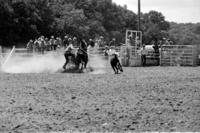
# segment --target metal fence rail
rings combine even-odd
[[[196,66],[198,63],[198,54],[196,45],[164,45],[161,47],[160,64],[162,66]]]

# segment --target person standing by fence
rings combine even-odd
[[[33,41],[34,40],[30,40],[27,44],[26,48],[27,48],[28,53],[34,52],[33,51],[33,44],[34,46]]]
[[[113,46],[116,47],[116,39],[114,37],[109,43],[109,47]]]
[[[141,58],[142,66],[146,66],[146,59],[147,51],[145,47],[145,44],[143,44],[143,47],[141,51]]]
[[[95,41],[94,43],[93,39],[89,39],[89,41],[88,46],[93,47],[95,46]]]
[[[98,43],[99,47],[103,47],[105,44],[104,37],[102,36],[100,36],[99,40],[98,38]]]
[[[159,55],[160,55],[159,51],[159,47],[158,43],[154,42],[153,45],[155,57],[157,61],[157,65],[161,64],[160,63]]]
[[[37,39],[35,39],[33,47],[33,51],[34,53],[39,51],[39,44]]]

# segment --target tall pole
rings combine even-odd
[[[140,0],[138,0],[138,31],[140,31],[141,27],[140,29],[141,25],[140,17],[141,11],[141,5]]]

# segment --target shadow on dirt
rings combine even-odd
[[[62,69],[62,68],[57,71],[57,73],[87,73],[94,72],[94,69],[92,67],[88,67],[88,68],[82,70],[78,68],[74,67],[69,67],[66,69]]]

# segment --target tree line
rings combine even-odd
[[[69,34],[85,38],[86,39],[93,38],[100,36],[104,36],[105,40],[110,40],[112,38],[116,38],[117,43],[125,41],[125,33],[126,29],[137,30],[138,21],[137,20],[137,14],[127,9],[112,2],[112,0],[0,0],[0,45],[9,46],[15,45],[19,43],[25,43],[29,40],[38,37],[42,35],[45,36],[50,37],[51,35],[64,37],[65,34]],[[171,38],[175,41],[181,42],[182,38],[177,37],[176,33],[169,27],[178,28],[174,24],[166,21],[164,16],[159,12],[155,11],[151,11],[148,13],[141,13],[141,29],[143,33],[143,43],[150,44],[152,40],[156,42],[164,38]],[[197,31],[195,31],[195,35],[199,33],[197,26]]]

